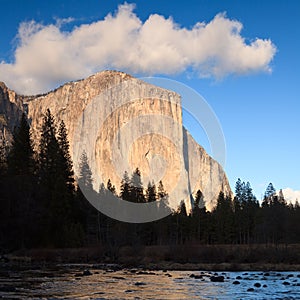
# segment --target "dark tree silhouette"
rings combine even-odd
[[[153,202],[157,200],[157,196],[156,187],[153,181],[151,184],[149,181],[148,186],[146,192],[146,201],[149,202]]]
[[[38,207],[35,203],[34,195],[35,191],[36,179],[34,175],[35,167],[34,154],[31,142],[29,127],[25,114],[23,114],[21,118],[20,122],[14,131],[12,145],[7,157],[7,164],[5,164],[5,170],[7,166],[7,172],[3,183],[8,187],[14,187],[13,189],[9,188],[7,191],[6,196],[10,207],[7,217],[11,220],[6,223],[10,226],[8,232],[14,240],[11,241],[11,245],[24,247],[31,245],[36,234],[36,230],[33,223],[36,222]]]
[[[276,194],[276,190],[273,185],[274,184],[270,183],[269,184],[266,189],[264,196],[264,199],[262,205],[265,206],[266,206],[270,205],[272,201],[272,197]]]
[[[144,190],[139,169],[135,170],[130,178],[125,171],[121,184],[120,195],[124,200],[141,203],[157,201],[157,209],[173,213],[161,220],[145,224],[128,224],[111,219],[95,209],[101,200],[101,196],[108,196],[108,190],[114,193],[115,189],[112,182],[108,181],[106,190],[104,183],[100,184],[99,193],[93,190],[93,180],[86,153],[81,154],[78,184],[91,193],[94,207],[86,200],[81,191],[74,183],[73,172],[66,127],[62,121],[57,131],[54,118],[48,109],[43,119],[37,169],[31,145],[29,127],[24,116],[15,131],[11,150],[8,156],[2,154],[0,184],[0,248],[8,251],[29,247],[54,247],[101,246],[105,256],[117,261],[122,246],[130,246],[136,254],[146,245],[167,245],[172,249],[190,249],[190,245],[207,244],[271,244],[276,250],[280,249],[280,244],[285,244],[284,249],[288,249],[288,244],[300,243],[300,204],[287,204],[282,191],[277,194],[272,184],[268,186],[261,206],[253,193],[250,183],[237,180],[234,200],[220,192],[216,205],[211,212],[206,210],[202,192],[197,190],[190,214],[183,202],[177,210],[171,211],[168,205],[168,195],[161,180],[156,188],[153,182]],[[184,262],[195,259],[189,255],[185,255]],[[286,260],[288,256],[281,255],[279,261]],[[171,253],[176,254],[180,259],[180,252]],[[248,255],[247,260],[254,259]]]
[[[61,247],[69,245],[76,245],[80,243],[80,236],[81,226],[75,218],[78,214],[74,197],[73,175],[72,164],[70,157],[66,130],[63,121],[59,129],[58,136],[56,136],[57,130],[55,124],[55,120],[48,108],[43,120],[41,136],[39,148],[39,172],[40,196],[43,200],[42,205],[44,208],[42,221],[45,234],[44,241],[45,245]]]
[[[233,213],[232,200],[229,196],[225,196],[223,192],[220,192],[217,200],[217,204],[215,208],[214,208],[212,212],[215,223],[215,232],[217,239],[220,243],[231,243],[233,239],[234,224],[233,221]]]
[[[165,189],[162,181],[160,179],[158,187],[158,199],[168,198],[166,197],[168,197],[168,194]]]
[[[209,230],[207,221],[208,217],[206,209],[203,195],[200,189],[196,193],[194,206],[192,212],[192,226],[191,230],[193,235],[193,237],[196,241],[204,243],[208,243],[208,234]]]
[[[39,179],[41,184],[50,191],[52,190],[56,180],[57,180],[57,176],[59,164],[60,149],[58,143],[56,136],[56,132],[55,121],[49,109],[48,108],[44,116],[41,133],[41,137],[39,147]]]
[[[30,128],[28,124],[27,119],[23,112],[19,126],[14,130],[12,145],[7,160],[9,172],[18,175],[33,175],[34,171],[34,154],[31,139],[30,132]]]
[[[80,168],[80,172],[78,180],[79,186],[91,191],[92,189],[93,191],[93,183],[92,172],[90,168],[86,152],[84,150],[82,154],[81,153],[79,168]]]
[[[116,190],[115,185],[112,184],[110,179],[108,179],[107,186],[107,190],[109,190],[112,194],[116,195]]]
[[[131,185],[129,177],[127,171],[125,171],[121,182],[121,187],[120,196],[123,200],[130,201],[131,201]]]
[[[70,148],[68,139],[67,134],[67,130],[64,121],[61,121],[60,125],[59,126],[57,139],[58,141],[59,150],[60,150],[61,163],[60,167],[63,173],[64,179],[69,189],[73,192],[75,188],[74,187],[74,178],[73,165],[70,154],[69,149]]]
[[[137,168],[136,168],[132,175],[130,183],[131,188],[130,191],[130,198],[134,200],[134,202],[140,203],[144,203],[145,202],[145,198],[143,188],[141,177],[141,173],[139,169]]]

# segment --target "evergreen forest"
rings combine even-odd
[[[114,220],[96,210],[85,198],[74,178],[73,165],[70,154],[67,130],[64,122],[57,124],[49,109],[45,113],[37,150],[34,150],[27,118],[23,113],[19,126],[15,128],[12,144],[8,150],[3,143],[0,149],[0,251],[5,252],[21,249],[40,248],[75,248],[102,245],[110,249],[114,249],[124,246],[179,245],[290,245],[300,243],[300,206],[298,202],[293,205],[286,202],[281,191],[277,192],[271,182],[267,187],[263,199],[259,202],[252,191],[250,183],[237,179],[234,199],[220,192],[216,206],[209,212],[205,206],[205,200],[200,190],[193,196],[194,200],[192,212],[187,212],[184,202],[179,208],[163,219],[149,223],[139,224],[126,223]],[[138,166],[132,174],[125,172],[122,181],[118,183],[109,182],[101,184],[97,193],[102,196],[109,192],[127,201],[143,203],[161,200],[168,201],[168,192],[161,181],[157,186],[152,182],[144,184]],[[93,189],[93,177],[86,154],[82,153],[81,158],[79,182],[88,188]],[[119,196],[115,190],[120,190]],[[116,189],[116,183],[120,188]]]

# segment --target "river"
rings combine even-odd
[[[223,272],[187,271],[153,271],[138,269],[120,269],[113,265],[108,265],[104,268],[91,265],[59,265],[52,267],[17,269],[13,270],[5,269],[0,270],[0,298],[5,299],[129,299],[300,299],[300,272]],[[211,282],[211,276],[223,276],[225,282]]]

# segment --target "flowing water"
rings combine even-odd
[[[119,299],[246,299],[300,299],[300,272],[270,272],[266,273],[258,272],[219,272],[215,274],[211,272],[191,271],[148,271],[136,269],[118,269],[113,266],[104,268],[90,265],[60,265],[53,268],[13,270],[0,270],[0,299]],[[214,275],[224,276],[224,282],[212,282],[210,277]]]

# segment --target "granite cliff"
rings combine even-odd
[[[18,123],[23,111],[27,114],[31,126],[32,136],[36,148],[38,144],[44,111],[49,107],[57,122],[64,120],[68,131],[72,156],[75,168],[75,174],[79,173],[78,166],[82,152],[86,151],[94,177],[94,188],[98,189],[100,182],[106,182],[109,178],[118,187],[123,174],[126,169],[130,174],[134,168],[139,167],[142,173],[144,186],[151,180],[158,182],[161,178],[168,192],[173,191],[180,197],[186,193],[194,195],[199,188],[203,193],[207,208],[211,209],[216,201],[218,194],[221,190],[228,195],[232,193],[225,173],[221,166],[205,152],[203,148],[195,142],[193,138],[182,125],[182,113],[180,96],[174,92],[151,85],[122,72],[110,71],[104,71],[91,76],[86,79],[68,83],[47,94],[32,96],[21,96],[12,91],[0,82],[0,139],[9,143],[14,126]],[[191,197],[184,199],[188,209],[191,208]],[[174,207],[174,203],[170,196],[170,205]]]

